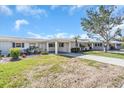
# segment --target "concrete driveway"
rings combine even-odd
[[[122,50],[117,50],[109,51],[107,52],[114,53],[124,54],[124,49],[120,49]]]
[[[101,56],[89,55],[82,55],[84,56],[79,56],[76,58],[80,58],[92,60],[104,63],[107,63],[115,65],[124,66],[124,59],[115,58],[105,57]]]

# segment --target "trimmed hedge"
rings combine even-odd
[[[80,52],[80,48],[71,48],[71,52],[74,53],[79,53]]]
[[[124,43],[122,43],[121,46],[122,49],[124,49]]]
[[[40,54],[44,55],[48,55],[48,52],[43,52]]]

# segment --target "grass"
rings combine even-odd
[[[37,79],[38,78],[45,77],[52,73],[60,73],[64,70],[63,69],[60,65],[61,64],[55,64],[53,65],[49,68],[48,66],[47,69],[39,71],[35,74],[34,73],[33,78]]]
[[[4,64],[0,64],[0,87],[18,87],[22,85],[24,84],[22,83],[28,83],[28,82],[25,77],[25,76],[22,75],[22,74],[25,70],[32,69],[32,68],[41,64],[53,64],[62,63],[64,59],[66,58],[62,57],[61,57],[53,55],[43,55],[45,56],[40,56],[29,58],[27,58],[17,62],[11,62]],[[51,68],[51,71],[57,70],[57,66],[56,69]],[[63,59],[63,60],[60,60],[60,58]]]
[[[63,71],[63,68],[58,64],[53,65],[50,69],[47,70],[50,71],[52,73],[58,73]]]
[[[86,64],[86,65],[94,67],[99,68],[102,63],[96,61],[84,59],[80,59],[82,63]]]
[[[84,54],[96,55],[101,56],[109,57],[116,58],[124,59],[124,54],[114,53],[113,53],[108,52],[106,53],[102,51],[87,51],[89,52],[84,52]]]
[[[26,58],[20,61],[15,62],[11,62],[3,64],[0,64],[0,85],[1,89],[3,87],[98,87],[100,86],[104,87],[104,85],[108,86],[111,85],[110,87],[114,85],[114,86],[119,87],[119,83],[121,86],[122,81],[124,78],[124,71],[122,67],[114,66],[110,65],[108,66],[104,66],[103,63],[100,63],[98,62],[85,59],[70,58],[62,56],[54,55],[44,55],[42,56],[35,56],[31,58]],[[106,82],[107,82],[108,85],[106,85]]]

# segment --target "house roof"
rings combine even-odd
[[[53,42],[57,41],[64,42],[75,42],[75,40],[71,38],[51,38],[53,39],[48,39],[49,42]],[[86,39],[78,39],[78,42],[88,42],[90,40]]]
[[[46,42],[44,41],[53,42],[57,41],[64,42],[74,42],[75,40],[74,39],[66,38],[58,38],[46,39],[42,39],[38,38],[40,39],[36,38],[24,38],[16,37],[4,36],[0,36],[0,41],[5,41],[16,42],[14,41],[21,42]],[[90,40],[86,39],[79,39],[78,42],[87,42]]]
[[[46,39],[42,39],[38,38],[40,39],[36,38],[22,38],[18,37],[6,36],[0,36],[0,41],[4,41],[13,42],[32,42],[30,43],[35,42],[47,42],[45,41],[52,42],[56,42],[54,41],[63,42],[74,42],[76,41],[72,38],[56,38]],[[88,39],[78,39],[78,42],[94,42],[92,43],[98,42],[102,42],[100,41],[96,41]],[[111,41],[111,43],[120,43],[122,42],[116,41]]]
[[[119,44],[123,42],[118,41],[110,41],[110,43],[114,43]],[[95,43],[102,43],[102,41],[92,41],[94,40],[90,41],[90,42]]]
[[[30,38],[24,38],[16,37],[4,36],[0,36],[0,41],[6,41],[15,42],[13,41],[22,42],[37,42],[46,41],[44,39],[40,39]]]

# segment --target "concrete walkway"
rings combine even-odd
[[[107,63],[115,65],[124,66],[124,59],[115,58],[105,57],[101,56],[89,55],[82,55],[84,56],[79,56],[76,58],[82,58],[86,59],[93,60],[105,63]]]

